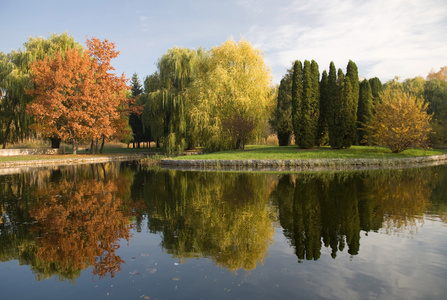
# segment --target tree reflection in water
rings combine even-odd
[[[144,197],[148,211],[148,226],[152,232],[162,232],[163,236],[162,245],[164,249],[182,262],[191,257],[209,257],[218,265],[233,271],[240,269],[253,270],[258,263],[262,263],[266,256],[268,247],[272,242],[274,230],[275,211],[268,201],[269,189],[269,178],[263,175],[249,174],[165,171],[158,175],[152,172],[140,174],[138,186],[143,185],[143,190],[135,189],[132,198]]]
[[[286,175],[280,176],[272,196],[276,201],[278,207],[280,224],[284,231],[285,236],[290,240],[299,260],[317,260],[320,256],[322,244],[332,249],[332,258],[336,257],[338,251],[343,251],[347,244],[349,254],[354,255],[358,254],[360,247],[360,232],[379,231],[389,234],[406,232],[413,233],[429,205],[432,189],[433,170],[404,170],[400,171],[366,172],[358,173],[342,173]]]
[[[81,271],[91,266],[93,274],[101,278],[108,275],[112,277],[121,270],[121,264],[125,261],[115,252],[119,247],[118,241],[122,239],[129,240],[131,227],[129,206],[130,186],[134,174],[120,174],[119,165],[113,164],[100,164],[85,168],[66,168],[41,173],[37,184],[29,186],[17,196],[21,201],[20,207],[26,207],[20,214],[31,222],[24,222],[10,210],[8,219],[18,219],[10,223],[10,234],[2,234],[2,241],[18,231],[22,233],[22,238],[19,243],[6,243],[7,251],[20,259],[21,263],[29,264],[35,273],[38,280],[49,278],[55,275],[61,280],[68,279],[72,281],[80,275]],[[17,190],[11,187],[10,191]],[[22,177],[23,173],[16,176]]]
[[[219,266],[234,272],[241,269],[248,271],[263,263],[268,254],[268,247],[272,244],[275,226],[281,226],[299,260],[319,260],[323,246],[331,249],[332,258],[336,258],[338,251],[346,251],[353,256],[359,254],[361,233],[376,232],[387,234],[413,234],[427,210],[442,217],[446,215],[445,186],[446,170],[438,168],[388,171],[277,174],[213,172],[187,172],[138,167],[125,167],[119,164],[100,164],[86,167],[71,167],[0,177],[0,206],[1,210],[0,233],[0,262],[16,259],[22,264],[30,265],[38,280],[58,276],[61,280],[77,278],[83,270],[91,266],[95,277],[113,276],[120,271],[123,260],[117,253],[120,240],[128,240],[133,225],[140,232],[143,220],[147,220],[149,230],[162,236],[161,246],[164,251],[183,262],[192,257],[207,257]]]

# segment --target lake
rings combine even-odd
[[[447,165],[415,169],[368,171],[275,173],[209,172],[165,170],[159,167],[145,167],[133,162],[31,169],[27,172],[0,176],[0,299],[443,299],[447,293]]]

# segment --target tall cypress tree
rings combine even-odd
[[[270,123],[277,132],[280,147],[281,146],[286,146],[290,144],[291,136],[293,132],[292,115],[292,81],[293,69],[289,69],[288,71],[282,79],[279,86],[277,100],[277,105],[273,114],[273,117],[270,121]]]
[[[337,149],[341,148],[341,140],[339,141],[340,136],[338,123],[339,121],[340,105],[339,98],[340,100],[338,89],[336,68],[333,62],[331,62],[329,68],[327,91],[328,110],[327,113],[328,128],[329,140],[329,145],[333,148]]]
[[[357,115],[357,131],[358,143],[361,145],[367,144],[364,141],[365,133],[363,129],[365,124],[366,120],[368,120],[372,113],[372,100],[373,98],[371,88],[369,81],[365,79],[360,83],[359,99]]]
[[[327,142],[328,136],[328,112],[329,106],[328,74],[325,69],[322,74],[321,80],[319,84],[320,91],[319,104],[319,114],[317,134],[317,138],[316,142],[317,146],[323,145]]]
[[[347,68],[346,77],[349,78],[352,90],[352,95],[349,95],[353,98],[349,100],[351,107],[352,105],[351,111],[350,120],[352,128],[350,129],[350,133],[348,133],[352,135],[352,144],[357,142],[356,132],[357,134],[357,115],[359,96],[359,82],[358,69],[355,63],[351,59],[348,63]]]
[[[293,129],[295,137],[295,142],[298,146],[298,142],[300,134],[301,114],[301,100],[303,87],[302,89],[302,62],[298,60],[294,62],[292,78],[292,117]]]
[[[342,148],[348,148],[352,145],[353,141],[356,131],[356,125],[355,121],[356,119],[356,115],[354,115],[353,105],[354,99],[353,90],[350,78],[347,76],[345,77],[343,86],[341,94],[341,110],[340,114],[342,123]]]
[[[373,103],[377,103],[377,102],[380,98],[380,94],[383,90],[382,84],[379,78],[375,77],[370,79],[369,80],[369,81],[373,98]]]
[[[312,87],[313,94],[312,92],[311,112],[311,116],[313,119],[314,127],[313,132],[314,130],[313,136],[314,134],[313,143],[312,147],[313,146],[317,144],[318,124],[320,112],[320,97],[319,80],[320,78],[319,67],[316,61],[312,59],[311,64]]]
[[[311,148],[313,145],[315,140],[314,129],[311,110],[313,91],[312,81],[311,64],[307,59],[303,64],[302,79],[302,83],[301,112],[299,128],[298,143],[297,143],[300,148]]]

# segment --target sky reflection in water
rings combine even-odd
[[[3,299],[80,299],[201,299],[276,299],[280,298],[309,299],[442,299],[447,292],[447,228],[445,223],[447,214],[446,167],[391,171],[320,173],[274,174],[165,171],[161,169],[146,169],[134,164],[111,164],[44,169],[0,177],[0,207],[1,211],[0,236],[0,285]]]

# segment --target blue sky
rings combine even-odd
[[[208,49],[221,44],[232,37],[237,41],[243,36],[264,53],[266,62],[272,70],[274,82],[278,83],[294,60],[316,59],[320,67],[320,72],[328,68],[330,61],[334,61],[336,67],[344,70],[350,59],[357,63],[360,76],[368,78],[378,76],[383,82],[398,76],[402,79],[427,75],[432,68],[437,71],[441,67],[447,65],[447,0],[352,0],[348,1],[328,0],[291,1],[285,0],[195,0],[165,1],[149,0],[129,0],[125,1],[105,0],[77,0],[73,1],[55,0],[0,0],[0,51],[7,53],[22,46],[29,36],[40,36],[47,37],[52,33],[67,33],[84,45],[87,37],[96,37],[114,42],[121,55],[112,62],[117,74],[125,73],[129,79],[135,71],[141,81],[156,70],[156,62],[168,49],[177,46]]]

